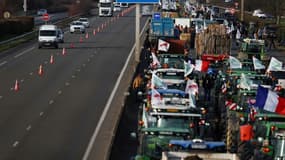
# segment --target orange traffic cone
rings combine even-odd
[[[66,49],[64,47],[62,50],[62,55],[66,55]]]
[[[85,36],[86,39],[90,38],[89,37],[88,31]]]
[[[43,66],[41,65],[39,66],[38,75],[41,76],[43,75]]]
[[[100,32],[100,27],[98,27],[97,30],[97,32]]]
[[[83,41],[83,39],[81,35],[79,41],[81,44]]]
[[[54,57],[55,56],[51,55],[50,60],[50,64],[54,64]]]
[[[102,30],[104,28],[104,24],[102,24],[101,27]]]
[[[96,30],[94,28],[93,33],[94,37],[96,34]]]
[[[18,80],[16,80],[14,87],[14,91],[19,91],[20,89]]]

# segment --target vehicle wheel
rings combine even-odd
[[[239,121],[237,117],[236,116],[236,112],[230,111],[228,111],[227,127],[226,140],[227,151],[231,153],[236,153],[237,151],[238,145],[237,147],[238,135],[238,129],[237,129],[239,126],[238,121]]]
[[[254,149],[250,142],[248,141],[241,141],[239,142],[238,151],[238,155],[241,160],[250,160],[254,154]]]

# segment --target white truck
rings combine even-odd
[[[99,8],[99,16],[112,16],[113,14],[113,0],[99,0],[98,6]]]

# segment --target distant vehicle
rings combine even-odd
[[[38,17],[39,16],[43,16],[41,15],[47,14],[47,10],[45,9],[39,9],[37,12]]]
[[[44,46],[55,46],[53,47],[58,48],[58,44],[60,40],[60,36],[59,34],[58,27],[55,25],[41,25],[39,29],[38,44],[38,48],[42,48]]]
[[[58,28],[58,39],[60,43],[64,43],[64,31],[63,33],[62,29]]]
[[[113,14],[113,0],[99,0],[98,6],[99,8],[99,16],[112,16]]]
[[[85,27],[85,28],[89,28],[90,26],[90,24],[88,18],[79,18],[78,22],[79,21],[82,22]]]
[[[83,23],[79,21],[73,21],[70,25],[70,33],[78,32],[83,33],[85,33],[85,27]]]
[[[267,18],[267,16],[264,12],[259,9],[256,10],[255,9],[252,15],[253,16],[255,16],[259,18],[265,18],[263,19]]]
[[[144,16],[152,16],[153,12],[152,8],[153,10],[152,5],[142,5],[142,13],[140,13]]]
[[[121,11],[121,8],[120,3],[114,2],[113,5],[113,11],[116,12]]]

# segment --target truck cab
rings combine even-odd
[[[99,16],[112,16],[113,14],[113,1],[111,0],[99,0],[98,6],[99,8]]]

